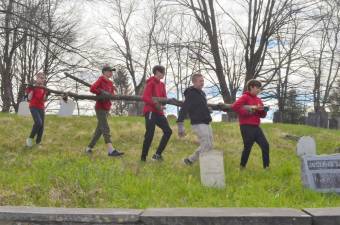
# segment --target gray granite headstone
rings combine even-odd
[[[201,153],[199,158],[200,164],[200,168],[201,182],[203,186],[220,188],[224,188],[225,186],[225,179],[224,166],[223,157],[223,153],[224,152],[212,150],[214,151],[210,151],[202,153]]]
[[[335,154],[333,155],[306,155],[302,156],[302,179],[305,186],[320,192],[335,192],[340,193],[340,154]]]
[[[18,115],[23,116],[29,116],[31,115],[29,107],[29,103],[27,101],[23,101],[19,103],[18,114]]]
[[[58,113],[58,116],[65,117],[74,115],[73,114],[73,112],[75,108],[75,104],[73,100],[69,99],[68,99],[66,103],[64,100],[61,100],[60,103],[60,109]]]
[[[304,155],[315,155],[316,153],[316,145],[315,141],[312,137],[308,136],[302,136],[298,141],[296,149],[297,155],[301,157]]]

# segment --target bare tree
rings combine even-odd
[[[244,80],[244,85],[251,79],[259,77],[265,63],[268,50],[268,44],[270,39],[283,27],[290,22],[294,14],[301,12],[301,10],[307,8],[311,3],[302,3],[298,1],[288,0],[279,0],[275,1],[269,0],[241,0],[237,1],[245,10],[246,8],[247,18],[247,25],[243,26],[241,22],[234,16],[223,8],[221,4],[219,4],[224,13],[230,18],[233,23],[238,35],[242,41],[245,51],[244,58],[245,56],[246,76]],[[266,81],[268,84],[275,77],[272,73]]]
[[[209,47],[213,57],[214,63],[214,70],[216,74],[219,83],[221,94],[223,98],[224,102],[231,102],[231,97],[229,89],[227,85],[224,73],[219,45],[218,36],[218,32],[215,11],[214,4],[214,0],[198,0],[194,2],[193,0],[176,0],[179,4],[191,10],[197,20],[204,29],[209,39]]]
[[[315,48],[305,57],[309,67],[313,74],[313,99],[315,112],[324,111],[329,100],[330,94],[336,80],[339,76],[340,62],[340,55],[338,51],[339,47],[340,29],[340,11],[339,2],[335,0],[323,0],[318,7],[319,11],[319,16],[316,16],[317,19],[321,18],[319,29],[317,33],[316,39],[319,43],[317,50]]]

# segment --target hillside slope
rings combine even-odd
[[[328,207],[340,205],[340,195],[317,193],[303,188],[300,179],[300,163],[295,153],[295,142],[281,138],[284,134],[303,135],[312,135],[317,141],[318,153],[334,153],[334,149],[340,146],[340,132],[297,125],[264,124],[263,128],[271,145],[271,170],[267,171],[262,170],[261,153],[257,146],[253,148],[247,170],[239,172],[239,162],[242,146],[238,123],[213,123],[215,149],[222,150],[224,154],[227,187],[222,190],[203,188],[200,183],[199,168],[197,164],[192,167],[184,167],[181,160],[196,148],[196,138],[191,132],[183,139],[177,138],[175,122],[171,121],[174,133],[164,154],[165,162],[156,164],[150,160],[145,164],[139,162],[141,148],[144,132],[144,120],[140,117],[110,117],[111,131],[114,145],[127,154],[121,159],[108,158],[103,140],[98,143],[92,156],[85,155],[83,151],[90,139],[96,124],[95,117],[83,117],[61,118],[54,116],[47,116],[43,144],[40,148],[36,147],[29,149],[24,147],[25,140],[31,129],[32,119],[5,114],[0,114],[0,205],[25,205],[67,207],[108,207],[131,208],[162,207],[293,207],[297,208],[310,207]],[[157,130],[150,154],[154,153],[160,138],[161,131]],[[188,132],[191,126],[186,122]]]

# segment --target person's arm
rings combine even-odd
[[[26,97],[28,101],[32,101],[31,100],[33,96],[33,88],[29,87],[27,89],[26,87],[25,94],[26,92]]]
[[[248,96],[244,95],[242,96],[234,103],[233,103],[231,107],[233,111],[235,111],[237,113],[242,116],[246,116],[252,114],[242,106],[246,105],[247,97]]]
[[[260,117],[263,118],[265,118],[267,114],[267,107],[265,107],[264,108],[263,103],[261,99],[260,102],[258,110],[257,109],[255,114]]]
[[[189,110],[192,106],[192,100],[190,92],[189,92],[187,96],[185,96],[185,99],[182,105],[178,115],[177,123],[178,129],[178,133],[179,137],[184,137],[185,135],[184,121],[189,111]]]
[[[44,101],[47,101],[48,99],[48,97],[50,94],[45,88],[44,93]]]
[[[152,83],[147,83],[147,84],[144,91],[143,96],[142,98],[144,102],[154,107],[156,107],[156,103],[152,100],[152,91],[154,87]]]
[[[100,91],[99,87],[101,84],[101,79],[99,79],[94,83],[92,84],[90,88],[90,92],[95,94],[98,95],[102,92]]]
[[[185,118],[188,113],[189,110],[191,106],[192,101],[191,100],[191,94],[189,93],[185,98],[185,99],[182,105],[178,115],[177,123],[184,122]]]

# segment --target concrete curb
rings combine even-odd
[[[0,225],[86,225],[103,225],[107,224],[114,225],[196,225],[263,225],[340,225],[340,208],[308,208],[303,210],[286,208],[161,208],[140,210],[134,209],[119,209],[75,208],[58,208],[36,207],[22,207],[0,206]]]

